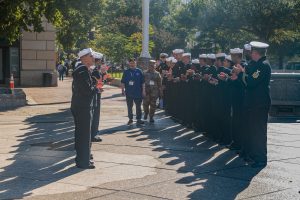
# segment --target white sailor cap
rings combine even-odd
[[[228,55],[224,58],[227,60],[228,60],[232,62],[232,60],[231,55]]]
[[[78,53],[78,57],[80,58],[88,54],[94,55],[92,54],[94,53],[93,50],[91,48],[87,48],[82,50]]]
[[[186,57],[191,57],[191,53],[183,53],[183,55],[181,56]]]
[[[226,54],[224,53],[218,53],[214,56],[216,56],[216,58],[220,58],[224,57],[225,59]]]
[[[172,61],[172,57],[168,57],[167,59],[166,57],[166,62],[171,62]]]
[[[177,63],[177,61],[174,57],[171,62],[173,63]]]
[[[150,60],[149,63],[154,64],[157,62],[154,60]]]
[[[207,54],[201,54],[200,53],[199,58],[204,59],[205,59],[207,58]]]
[[[251,51],[251,45],[249,44],[245,44],[244,47],[245,50]]]
[[[210,59],[216,60],[214,59],[216,59],[216,55],[214,54],[207,54],[207,58]]]
[[[162,53],[161,52],[160,57],[168,57],[168,54],[166,53]]]
[[[173,50],[173,53],[176,54],[180,54],[184,53],[184,50],[182,49],[177,49]]]
[[[250,42],[251,47],[254,48],[261,49],[265,49],[269,47],[269,44],[268,44],[261,42],[254,41]]]
[[[93,55],[95,59],[97,59],[101,60],[103,58],[103,54],[98,52],[94,52]]]
[[[199,62],[200,64],[199,59],[193,59],[192,62],[192,64],[199,64]]]
[[[233,48],[235,49],[230,49],[230,54],[243,54],[243,49],[237,48]]]

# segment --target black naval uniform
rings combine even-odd
[[[182,87],[180,86],[182,86],[181,82],[174,82],[172,85],[172,101],[173,101],[172,105],[172,109],[174,114],[173,116],[178,120],[182,120],[181,111],[181,109],[177,106],[181,104],[180,103],[182,99],[180,92]],[[174,78],[180,78],[181,76],[181,74],[186,74],[185,66],[183,62],[182,61],[178,61],[174,66],[172,70],[172,74]]]
[[[229,84],[227,80],[224,81],[218,78],[219,80],[218,85],[216,85],[216,99],[218,103],[214,106],[218,109],[215,109],[216,113],[215,119],[217,130],[217,139],[220,143],[221,144],[227,144],[227,145],[231,143],[231,96],[229,88]],[[227,68],[223,67],[218,67],[217,72],[218,75],[222,72],[228,75],[229,75],[231,71]]]
[[[93,114],[91,130],[91,140],[95,139],[95,138],[98,134],[99,130],[98,129],[100,120],[100,116],[101,100],[101,93],[99,89],[96,89],[96,90],[93,101]],[[96,77],[92,80],[94,81],[94,85],[97,85],[97,81],[95,80],[99,80],[101,77],[100,73],[98,68],[97,67],[93,70],[92,75],[92,77]]]
[[[207,135],[207,120],[207,113],[211,111],[209,110],[208,106],[209,102],[209,98],[207,94],[208,82],[207,82],[202,79],[196,80],[198,79],[194,79],[195,83],[196,81],[196,86],[195,93],[197,93],[196,98],[196,106],[197,104],[196,111],[196,116],[194,121],[195,125],[194,124],[195,128],[196,131],[200,131]],[[205,74],[208,70],[209,66],[198,66],[196,69],[196,73],[200,74],[201,76]]]
[[[232,142],[229,149],[241,151],[244,134],[241,130],[242,130],[243,120],[244,122],[243,107],[245,93],[245,89],[244,85],[241,81],[237,80],[229,80],[230,89],[231,95],[231,103],[232,113],[231,126],[231,130]],[[245,70],[247,67],[247,63],[241,63],[241,65]]]
[[[266,57],[262,57],[261,59],[256,62],[252,62],[249,64],[248,71],[240,76],[245,84],[246,85],[244,105],[245,115],[246,119],[245,120],[244,131],[246,135],[244,140],[245,152],[250,158],[257,163],[267,163],[267,128],[268,114],[271,103],[271,100],[269,92],[269,86],[271,75],[271,67]]]
[[[206,107],[204,112],[206,113],[205,116],[205,132],[207,132],[207,136],[212,139],[217,140],[217,129],[216,125],[214,121],[215,120],[215,116],[218,114],[216,108],[217,110],[216,105],[218,102],[216,96],[215,97],[216,91],[216,86],[211,84],[208,82],[206,82],[205,87],[205,91],[206,95],[205,99]],[[216,66],[212,65],[213,66],[208,66],[204,72],[204,74],[208,74],[209,75],[213,78],[217,79],[217,70]]]
[[[159,98],[162,99],[163,99],[163,107],[166,108],[167,101],[165,101],[167,93],[166,95],[166,91],[167,77],[167,76],[163,74],[163,71],[167,71],[169,70],[169,66],[165,63],[167,62],[161,62],[158,67],[157,70],[160,74],[162,79],[162,85],[166,88],[163,91],[163,96]]]
[[[72,91],[71,110],[74,118],[75,128],[75,144],[76,156],[75,161],[77,166],[83,168],[88,168],[90,165],[90,153],[91,131],[91,123],[92,115],[93,101],[94,95],[96,91],[96,88],[92,81],[91,75],[87,67],[83,64],[79,64],[79,65],[74,71],[72,75],[73,77],[72,87]]]

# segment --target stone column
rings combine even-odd
[[[150,0],[142,0],[142,10],[143,28],[143,34],[142,51],[140,57],[138,60],[138,65],[143,69],[147,68],[149,61],[151,57],[149,51],[149,10]]]

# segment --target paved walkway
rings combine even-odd
[[[96,170],[79,170],[74,165],[73,135],[74,127],[70,109],[71,79],[67,79],[56,88],[25,88],[29,101],[29,105],[18,109],[0,113],[0,199],[30,198],[34,199],[169,199],[223,200],[238,199],[300,199],[300,123],[284,123],[280,120],[269,124],[269,159],[268,166],[263,169],[253,169],[248,166],[232,152],[225,149],[208,140],[200,134],[176,124],[159,110],[155,125],[135,126],[126,126],[127,119],[124,97],[120,96],[120,89],[108,86],[103,94],[101,118],[102,143],[93,144],[92,150],[94,155]]]

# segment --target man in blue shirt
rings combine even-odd
[[[145,96],[145,83],[143,74],[142,70],[136,67],[136,62],[134,58],[130,59],[129,60],[129,69],[125,70],[123,74],[121,82],[122,84],[122,94],[126,96],[126,99],[128,111],[128,119],[129,117],[128,125],[131,125],[133,122],[133,114],[132,110],[133,106],[133,102],[135,103],[136,107],[136,115],[137,123],[140,124],[144,124],[144,123],[141,119],[142,114],[141,107],[143,96]]]

